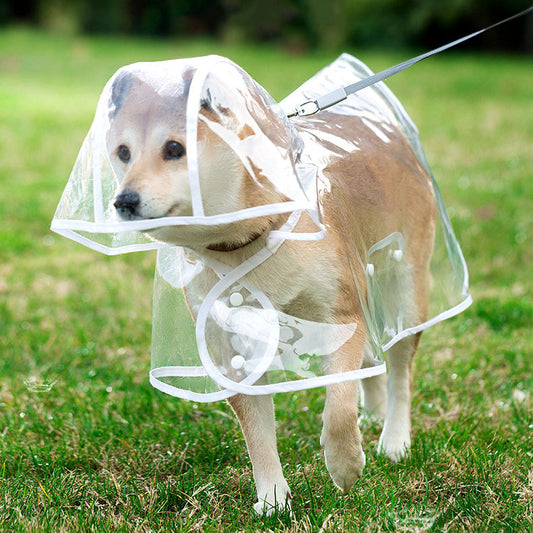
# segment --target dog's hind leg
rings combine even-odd
[[[411,441],[410,435],[411,431],[410,412],[413,383],[412,366],[413,359],[421,336],[421,331],[405,338],[390,348],[388,356],[387,408],[383,430],[379,441],[378,450],[394,461],[398,461],[404,458],[409,452]],[[411,294],[411,304],[406,315],[406,327],[425,321],[427,315],[428,297],[431,282],[428,270],[420,268],[416,276],[417,284],[417,291],[413,291],[414,283],[404,284],[403,289],[405,295]]]
[[[378,450],[394,461],[398,461],[405,457],[409,451],[411,442],[410,435],[410,418],[412,387],[412,362],[420,337],[421,333],[410,336],[399,342],[390,349],[388,358],[389,376],[388,374],[387,409],[383,430],[380,437]]]
[[[258,501],[254,506],[255,510],[259,513],[271,514],[276,508],[279,510],[290,509],[290,490],[284,477],[277,449],[275,426],[274,403],[271,395],[259,396],[248,396],[239,394],[229,398],[228,401],[238,418],[244,434],[253,469],[253,473],[257,491]]]
[[[326,400],[323,416],[323,428],[320,442],[323,446],[326,465],[332,479],[337,487],[344,491],[348,491],[361,476],[365,465],[365,457],[361,444],[361,437],[357,422],[358,410],[358,384],[355,380],[327,386]],[[329,366],[330,373],[342,372],[359,368],[363,355],[364,340],[355,337],[335,353]]]
[[[362,405],[364,409],[364,416],[368,418],[382,423],[385,420],[387,400],[387,375],[384,373],[379,375],[361,380],[362,392]],[[363,368],[371,367],[375,365],[375,361],[371,348],[368,343],[365,346],[365,353],[363,363]]]

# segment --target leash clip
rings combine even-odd
[[[317,101],[314,101],[308,101],[296,107],[291,114],[287,115],[289,118],[297,116],[300,117],[313,115],[319,112],[320,108]]]

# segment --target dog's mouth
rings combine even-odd
[[[123,221],[133,221],[142,220],[145,218],[144,217],[119,209],[116,210],[116,211],[119,218]]]
[[[158,216],[148,217],[149,219],[162,218],[167,217],[178,216],[180,215],[182,211],[182,207],[183,207],[181,202],[176,202],[162,215]]]

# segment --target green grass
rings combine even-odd
[[[391,80],[389,84],[415,120],[468,261],[475,304],[462,315],[425,333],[416,362],[412,457],[396,466],[375,453],[380,429],[370,425],[363,434],[367,463],[364,477],[347,496],[337,492],[327,474],[320,451],[319,439],[323,389],[278,396],[279,449],[293,496],[293,515],[258,518],[252,512],[254,493],[250,465],[238,425],[226,404],[196,405],[160,394],[148,384],[154,254],[107,258],[50,233],[47,228],[91,119],[102,85],[119,66],[131,62],[218,53],[229,56],[244,67],[278,99],[334,58],[321,52],[298,57],[277,49],[202,41],[187,42],[61,37],[18,28],[0,30],[0,445],[0,530],[7,531],[364,531],[531,531],[533,495],[531,385],[533,333],[532,219],[533,112],[531,59],[450,53],[421,64]],[[353,51],[376,71],[407,58],[408,54]]]

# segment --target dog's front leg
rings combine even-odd
[[[358,384],[354,381],[341,383],[327,386],[325,406],[323,416],[323,428],[321,438],[327,468],[333,481],[338,488],[347,492],[362,475],[365,462],[365,457],[361,444],[361,437],[357,423],[358,409]],[[354,338],[334,354],[328,366],[330,373],[342,372],[359,368],[362,360],[364,341],[358,338]]]
[[[253,469],[253,473],[257,491],[258,501],[254,506],[255,510],[259,513],[271,514],[277,508],[281,510],[290,508],[290,491],[287,483],[283,475],[277,448],[275,428],[274,403],[271,395],[259,396],[248,396],[239,394],[229,398],[228,401],[238,418],[244,434]]]

